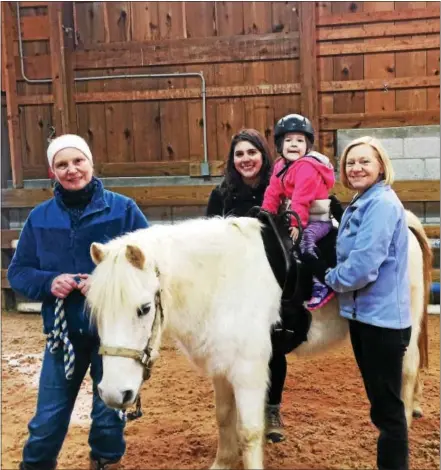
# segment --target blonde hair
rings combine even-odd
[[[395,174],[390,157],[378,139],[370,136],[363,136],[352,141],[346,146],[340,159],[340,180],[344,187],[349,189],[353,189],[348,180],[346,173],[346,163],[348,154],[351,149],[360,145],[367,145],[373,148],[376,152],[378,161],[382,164],[384,172],[383,178],[382,180],[384,184],[391,185],[393,184],[395,178]]]

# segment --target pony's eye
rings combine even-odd
[[[137,313],[138,317],[141,317],[146,315],[150,312],[151,306],[150,302],[146,304],[143,304],[142,306],[137,309]]]

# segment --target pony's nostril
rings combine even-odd
[[[123,404],[124,404],[132,400],[133,394],[134,393],[130,390],[127,390],[123,392]]]

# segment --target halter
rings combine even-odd
[[[155,296],[155,317],[153,323],[151,335],[145,348],[141,350],[120,347],[100,346],[98,354],[103,355],[130,358],[140,362],[143,367],[143,382],[148,380],[150,378],[152,367],[154,362],[151,357],[153,349],[151,345],[153,345],[156,339],[160,325],[162,325],[164,318],[162,305],[159,290]],[[138,394],[136,401],[136,410],[127,414],[127,420],[133,420],[142,416],[140,395]]]

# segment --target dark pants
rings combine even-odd
[[[377,450],[377,465],[380,470],[408,470],[408,437],[404,406],[401,396],[403,357],[410,340],[411,328],[402,329],[398,330],[373,326],[350,320],[350,336],[356,360],[363,378],[364,384],[371,406],[371,420],[379,431]]]
[[[267,399],[267,403],[270,405],[280,405],[282,399],[282,395],[286,376],[287,368],[287,363],[285,355],[278,353],[274,352],[269,364],[270,374],[270,382],[268,390]]]
[[[54,467],[67,432],[71,416],[78,392],[87,370],[90,364],[90,373],[93,380],[93,393],[91,417],[92,423],[89,435],[89,443],[94,459],[103,458],[111,460],[119,460],[124,453],[126,445],[123,437],[124,423],[115,410],[107,407],[98,395],[97,386],[102,376],[102,358],[98,354],[99,340],[86,336],[71,337],[76,357],[74,374],[70,380],[65,379],[63,351],[60,347],[55,354],[51,354],[46,347],[40,378],[36,413],[28,425],[30,435],[24,447],[23,454],[23,462],[30,465],[34,468],[50,469]]]

